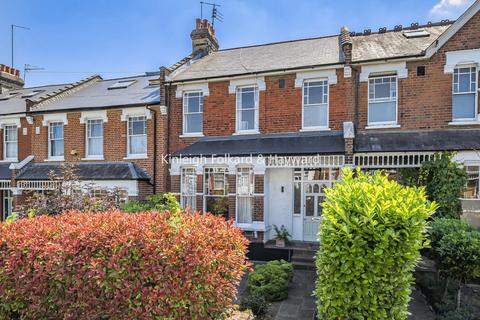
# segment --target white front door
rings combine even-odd
[[[318,241],[318,233],[321,220],[322,210],[322,204],[325,199],[325,194],[323,193],[323,189],[329,186],[329,182],[310,182],[305,185],[304,201],[303,220],[303,241]]]

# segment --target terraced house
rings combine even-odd
[[[476,151],[480,146],[480,122],[478,106],[478,78],[480,59],[480,1],[476,1],[457,21],[444,21],[422,25],[414,23],[407,27],[395,26],[391,31],[384,28],[374,31],[353,32],[344,27],[336,35],[221,50],[213,28],[207,20],[198,20],[192,34],[192,53],[176,65],[166,70],[161,80],[167,91],[166,104],[169,108],[169,149],[172,155],[170,167],[170,189],[178,195],[184,207],[221,214],[233,219],[254,241],[265,242],[275,237],[273,226],[285,226],[295,241],[315,241],[321,217],[324,188],[332,185],[339,177],[339,169],[345,166],[358,166],[365,169],[386,169],[394,171],[403,167],[418,167],[436,151],[451,150],[459,151],[455,158],[466,166],[469,176],[464,205],[473,210],[478,207],[478,182],[480,158]]]
[[[105,80],[98,76],[93,76],[73,84],[54,85],[24,89],[18,71],[2,65],[0,76],[0,123],[2,130],[3,147],[0,151],[0,186],[3,200],[2,205],[3,219],[10,214],[15,203],[19,204],[27,191],[41,191],[50,189],[54,186],[49,176],[50,172],[60,173],[64,162],[76,163],[76,173],[83,184],[93,185],[93,192],[108,189],[119,188],[125,199],[141,199],[154,192],[165,191],[166,186],[159,177],[164,177],[167,168],[156,155],[165,152],[166,140],[163,130],[166,126],[166,108],[160,106],[158,73],[148,74],[142,76]]]
[[[214,29],[207,20],[198,20],[191,34],[192,52],[171,67],[161,67],[159,73],[116,79],[103,79],[96,75],[76,83],[24,89],[17,70],[0,64],[0,130],[3,146],[0,150],[0,184],[3,214],[8,215],[14,202],[20,203],[27,190],[41,191],[51,188],[47,172],[60,170],[62,163],[75,162],[81,180],[86,184],[94,183],[100,189],[117,187],[123,189],[126,200],[141,198],[156,192],[171,191],[177,195],[183,207],[222,215],[233,220],[255,243],[264,244],[275,237],[274,226],[284,226],[296,241],[314,243],[321,218],[324,190],[340,178],[340,169],[345,166],[396,171],[405,167],[417,167],[437,151],[457,150],[456,160],[464,164],[469,174],[469,181],[463,197],[465,210],[473,217],[478,216],[480,155],[476,152],[480,147],[479,87],[478,78],[480,63],[480,1],[476,1],[457,21],[445,21],[354,32],[343,26],[336,35],[221,50]]]

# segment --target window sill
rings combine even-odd
[[[148,156],[146,155],[127,155],[129,156],[122,158],[125,160],[135,160],[144,159],[148,159]]]
[[[186,133],[181,135],[178,137],[183,138],[189,138],[200,137],[204,137],[204,134],[202,133],[192,133],[190,134]]]
[[[5,160],[0,160],[0,163],[17,163],[18,161],[18,159],[3,159]]]
[[[65,161],[64,158],[65,157],[59,157],[55,158],[49,158],[43,160],[46,162],[52,162]]]
[[[105,160],[104,157],[84,157],[86,158],[81,158],[81,160],[88,161],[101,161]]]
[[[400,128],[401,126],[397,124],[385,124],[381,125],[368,125],[364,128],[368,130],[373,129],[383,129],[396,128]]]
[[[235,226],[245,231],[267,231],[267,229],[264,222],[253,222],[251,223],[235,223]]]
[[[232,135],[251,135],[260,134],[260,132],[256,130],[257,131],[241,131],[233,133]]]
[[[308,128],[303,128],[298,131],[303,132],[321,131],[331,131],[331,128],[321,127],[312,127],[310,128],[306,127]]]
[[[448,125],[453,126],[473,125],[480,125],[480,121],[478,120],[468,120],[466,121],[453,121],[448,123]]]

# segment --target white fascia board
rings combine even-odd
[[[229,94],[233,94],[237,92],[236,91],[237,87],[244,86],[252,85],[257,87],[259,91],[264,91],[266,88],[264,77],[263,76],[261,77],[246,78],[238,79],[234,79],[230,80],[229,86],[228,88]]]
[[[462,50],[456,51],[446,52],[446,63],[444,67],[444,73],[448,74],[453,72],[456,66],[461,65],[473,65],[471,64],[480,65],[480,49],[472,49],[470,50]]]
[[[361,65],[360,81],[368,81],[370,75],[386,73],[391,72],[395,72],[398,78],[408,78],[408,70],[406,66],[406,61],[401,61],[403,62],[388,63],[365,65]]]
[[[48,126],[49,123],[54,122],[61,122],[65,125],[67,125],[68,124],[67,113],[52,113],[50,114],[43,114],[43,118],[42,125],[44,126]]]
[[[92,111],[85,111],[81,112],[80,123],[83,124],[88,120],[103,120],[103,122],[107,122],[108,120],[107,114],[106,110],[96,110]]]
[[[204,97],[209,95],[209,89],[208,82],[201,82],[203,83],[199,83],[179,84],[177,85],[175,97],[178,98],[182,98],[184,92],[193,91],[201,91]]]
[[[295,87],[298,88],[302,87],[305,80],[326,79],[328,79],[328,85],[332,85],[337,83],[337,80],[336,69],[326,69],[324,70],[318,70],[301,72],[297,72],[296,75],[295,83]]]
[[[123,108],[122,111],[121,117],[121,121],[127,121],[128,117],[139,116],[144,116],[148,119],[152,119],[151,111],[149,110],[145,107],[134,107],[130,108]]]
[[[449,39],[457,33],[474,15],[480,11],[480,1],[477,0],[443,33],[438,37],[436,41],[431,44],[426,50],[426,57],[429,58],[433,56],[437,51],[447,43]]]

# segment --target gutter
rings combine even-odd
[[[146,104],[144,103],[139,103],[124,105],[99,106],[93,107],[72,108],[68,109],[54,109],[50,110],[32,111],[28,111],[24,114],[29,115],[37,115],[63,112],[61,113],[68,112],[89,111],[93,110],[114,109],[122,108],[139,107],[145,106],[146,107],[154,105],[158,105],[161,103],[158,101],[154,101],[156,102],[151,102]]]

